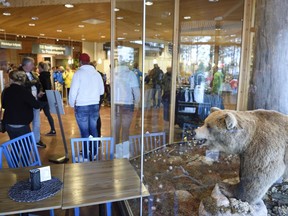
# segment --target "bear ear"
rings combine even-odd
[[[225,118],[226,128],[229,130],[233,129],[237,124],[237,120],[235,116],[231,113],[226,113]]]
[[[210,112],[211,113],[217,111],[219,111],[222,110],[217,107],[211,107]]]

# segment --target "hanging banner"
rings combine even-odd
[[[72,51],[71,47],[65,46],[56,45],[46,44],[33,44],[32,47],[32,53],[35,54],[42,54],[59,55],[68,55],[66,56],[72,55]]]
[[[22,42],[16,41],[0,40],[0,48],[11,49],[22,49]]]

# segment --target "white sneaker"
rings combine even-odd
[[[83,158],[82,154],[81,156],[80,154],[78,159],[78,157],[75,157],[75,159],[76,163],[89,162],[89,159],[87,158]]]

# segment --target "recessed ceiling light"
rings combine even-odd
[[[120,16],[116,18],[119,20],[121,20],[125,18]]]
[[[134,29],[135,32],[139,32],[141,30],[137,29]]]
[[[148,6],[152,6],[153,5],[153,1],[151,0],[147,0],[145,4]]]
[[[163,24],[160,22],[155,23],[156,25],[161,26]]]
[[[101,38],[106,38],[106,36],[102,35]]]
[[[59,41],[59,39],[56,39],[56,41]]]
[[[126,38],[122,37],[119,37],[116,39],[120,40],[124,40]]]
[[[83,38],[80,40],[84,41],[87,39]]]
[[[8,12],[3,12],[3,15],[6,16],[10,16],[12,14]]]
[[[116,8],[114,8],[115,13],[116,12],[120,11],[120,9]]]
[[[45,36],[45,34],[43,33],[38,34],[41,36]]]
[[[6,30],[4,29],[0,29],[1,32],[4,32]]]
[[[75,6],[72,4],[65,4],[65,7],[68,8],[73,8]]]
[[[31,17],[32,20],[38,20],[40,18],[36,17]]]
[[[82,25],[78,25],[79,28],[84,28],[86,26]]]
[[[61,29],[59,29],[55,31],[59,32],[63,32],[62,31]]]
[[[191,16],[184,16],[185,21],[186,20],[191,19]]]
[[[32,27],[36,26],[35,25],[34,23],[29,23],[28,25]]]
[[[218,2],[220,0],[207,0],[210,2]]]

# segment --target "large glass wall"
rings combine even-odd
[[[211,166],[214,160],[218,161],[219,153],[194,147],[189,141],[190,130],[202,125],[204,120],[210,112],[210,107],[218,107],[222,109],[236,109],[237,90],[240,71],[239,66],[240,62],[243,9],[244,0],[224,1],[177,0],[157,1],[146,1],[146,6],[141,2],[116,0],[115,24],[114,79],[114,118],[116,145],[116,152],[122,150],[120,157],[128,157],[139,175],[143,174],[143,181],[151,195],[142,199],[129,200],[128,205],[136,216],[140,214],[147,215],[198,215],[198,209],[201,199],[210,193],[212,185],[219,180],[220,176],[215,176],[216,171],[226,164],[221,162],[216,166]],[[120,105],[118,99],[124,97],[127,92],[131,93],[134,103],[130,102],[129,106]],[[225,177],[235,175],[235,164],[221,173],[221,177]],[[119,127],[117,122],[120,118],[123,124],[127,124],[126,132],[123,131],[124,126]],[[133,72],[137,79],[133,80],[128,73],[128,69]],[[173,40],[174,29],[178,30],[179,37]],[[142,142],[133,140],[135,136],[143,138]],[[125,12],[127,17],[123,17],[120,11]],[[139,71],[133,66],[137,62]],[[179,57],[173,58],[173,51]],[[171,103],[176,106],[171,110]],[[161,143],[164,136],[165,144]],[[162,136],[155,136],[162,132]],[[170,124],[172,119],[175,125]],[[140,91],[141,96],[137,98]],[[120,78],[126,72],[126,75]]]

